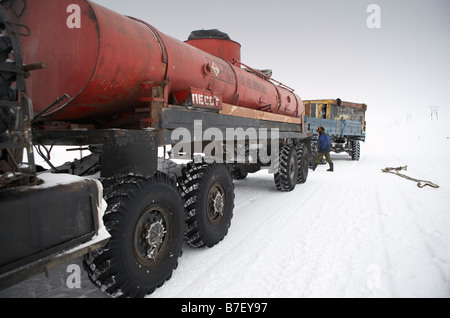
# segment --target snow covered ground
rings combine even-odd
[[[315,172],[310,171],[307,182],[288,193],[277,192],[271,175],[264,170],[235,183],[236,200],[232,225],[227,237],[213,249],[194,249],[187,246],[171,279],[153,293],[149,298],[247,297],[450,297],[450,143],[449,120],[428,121],[423,118],[422,122],[396,124],[374,127],[369,126],[366,143],[361,146],[361,160],[355,163],[345,154],[333,154],[335,173],[326,172],[327,166],[319,166]],[[83,271],[80,288],[68,288],[71,272],[66,264],[50,271],[48,279],[43,275],[32,278],[0,293],[0,297],[108,297],[92,286]],[[381,173],[382,168],[408,165],[403,173],[414,178],[429,180],[439,185],[438,189],[427,187],[421,189],[413,182],[391,174]],[[73,263],[81,265],[81,260]]]

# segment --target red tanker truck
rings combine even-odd
[[[0,260],[0,281],[3,288],[30,274],[57,264],[55,257],[63,255],[63,260],[85,254],[84,265],[92,282],[110,295],[118,297],[143,297],[165,282],[177,266],[183,241],[194,247],[213,247],[227,235],[234,209],[234,179],[243,179],[248,174],[267,168],[274,176],[275,186],[281,191],[290,191],[307,180],[311,135],[305,128],[302,116],[304,108],[301,98],[289,87],[271,77],[270,71],[255,70],[241,62],[240,45],[218,29],[194,31],[185,43],[164,34],[146,22],[119,14],[88,0],[1,0],[0,71],[1,75],[0,100],[1,117],[0,136],[0,222],[2,245]],[[61,166],[52,165],[49,154],[55,145],[88,151],[88,155]],[[39,153],[52,169],[44,172],[35,163],[34,152]],[[97,238],[103,224],[109,235]],[[52,184],[52,177],[65,181]],[[108,204],[102,216],[102,201]]]

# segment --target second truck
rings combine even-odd
[[[365,141],[366,137],[366,115],[367,105],[365,104],[342,101],[339,99],[309,100],[304,100],[305,107],[304,116],[305,123],[310,127],[313,132],[312,143],[312,153],[317,152],[318,135],[314,128],[320,126],[324,127],[325,131],[329,135],[331,143],[331,150],[336,153],[345,152],[350,155],[353,161],[359,161],[361,152],[360,145],[360,141]]]

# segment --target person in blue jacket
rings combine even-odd
[[[331,145],[329,137],[325,132],[325,131],[324,127],[320,126],[315,130],[319,133],[318,153],[313,167],[312,170],[315,171],[315,170],[322,159],[325,155],[326,160],[328,163],[330,167],[327,171],[329,171],[333,172],[334,170],[334,165],[330,157]]]

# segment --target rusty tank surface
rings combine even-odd
[[[303,102],[292,90],[277,82],[272,82],[268,76],[258,72],[251,73],[240,66],[240,44],[229,39],[223,39],[220,34],[215,38],[202,39],[198,36],[189,39],[186,43],[164,34],[146,22],[119,14],[93,2],[84,0],[41,0],[27,1],[26,11],[20,1],[13,2],[14,10],[9,10],[10,18],[14,23],[27,26],[27,30],[22,30],[33,36],[21,36],[24,62],[46,61],[47,68],[38,72],[28,80],[29,93],[34,103],[34,111],[38,113],[43,111],[59,97],[67,95],[43,116],[49,120],[89,123],[98,119],[107,120],[122,113],[147,105],[142,99],[147,95],[141,83],[170,81],[169,98],[173,99],[173,94],[195,88],[209,91],[213,95],[221,96],[223,103],[295,117],[302,116]]]

